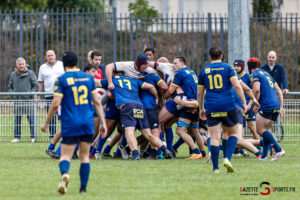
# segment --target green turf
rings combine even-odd
[[[227,174],[225,168],[221,165],[222,161],[220,159],[220,169],[221,173],[217,175],[212,174],[212,166],[205,163],[205,160],[187,160],[183,158],[187,155],[187,148],[184,144],[179,150],[179,158],[171,160],[152,160],[128,161],[115,159],[91,160],[91,173],[87,192],[89,193],[84,198],[78,194],[79,186],[79,178],[78,174],[79,164],[79,160],[72,160],[71,165],[70,174],[71,178],[68,189],[68,193],[62,198],[67,199],[98,199],[111,200],[115,199],[126,200],[142,200],[147,199],[156,200],[179,200],[230,199],[299,199],[300,182],[299,179],[300,161],[298,148],[300,143],[292,142],[281,143],[288,154],[276,162],[262,162],[253,157],[251,158],[233,157],[233,164],[236,171],[232,174]],[[60,199],[56,191],[60,176],[58,166],[58,161],[50,159],[45,155],[44,151],[47,147],[47,143],[19,143],[15,144],[9,143],[0,143],[0,199]],[[295,187],[297,192],[272,192],[267,196],[241,196],[240,187],[259,187],[259,184],[264,181],[270,182],[270,187]],[[258,188],[259,192],[265,190]]]

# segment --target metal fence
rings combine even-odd
[[[64,50],[74,50],[79,56],[79,67],[83,67],[87,60],[87,52],[95,48],[100,49],[103,53],[102,63],[108,64],[114,61],[132,60],[147,47],[153,47],[156,51],[156,58],[163,56],[171,60],[178,55],[186,57],[188,65],[198,73],[209,61],[207,52],[211,46],[216,45],[222,47],[226,55],[228,48],[227,16],[212,14],[205,15],[201,14],[174,15],[156,18],[150,16],[142,18],[138,18],[132,15],[117,15],[115,10],[103,13],[96,9],[92,9],[81,12],[74,10],[52,10],[25,12],[21,10],[15,12],[7,11],[0,11],[0,91],[7,91],[8,77],[15,67],[16,57],[23,56],[37,75],[39,67],[44,61],[44,55],[47,49],[54,49],[59,60]],[[299,34],[298,29],[300,21],[298,15],[285,15],[287,16],[268,17],[258,16],[250,17],[250,55],[259,57],[263,63],[267,63],[267,51],[276,50],[280,63],[285,65],[286,72],[290,91],[299,91],[299,54],[298,45]]]
[[[51,104],[51,102],[44,100],[37,102],[37,94],[49,94],[47,93],[29,93],[34,94],[34,98],[31,100],[22,100],[4,99],[0,100],[0,141],[11,141],[14,137],[14,131],[19,128],[21,129],[21,141],[31,141],[32,136],[39,142],[49,141],[50,133],[44,133],[39,129],[45,120],[47,113],[46,106]],[[286,112],[286,116],[280,119],[275,123],[273,124],[272,131],[279,141],[300,141],[300,92],[291,92],[288,97],[295,97],[292,99],[284,99],[284,107]],[[14,113],[15,107],[25,107],[22,115],[18,115],[22,118],[20,126],[15,126],[15,121],[16,117]],[[33,118],[33,122],[31,125],[26,117],[29,112]],[[252,135],[249,130],[245,129],[247,130],[245,136],[247,138],[252,138]],[[11,95],[11,93],[0,93],[0,96],[4,96]],[[57,120],[56,126],[57,130],[61,127]],[[14,93],[17,94],[28,94],[28,93]],[[32,111],[27,111],[32,108]]]

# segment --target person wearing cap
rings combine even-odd
[[[39,84],[38,92],[42,92],[43,90],[46,92],[50,93],[54,93],[54,86],[56,78],[64,74],[64,70],[63,63],[60,61],[56,59],[56,55],[54,51],[49,49],[46,53],[46,63],[42,64],[39,69],[38,78],[38,86]],[[56,114],[51,120],[49,127],[50,137],[51,141],[53,137],[56,133]],[[46,98],[47,102],[51,102],[53,99],[53,94],[48,94],[50,95],[45,95],[45,100]],[[50,103],[46,103],[46,109],[48,113]],[[38,96],[38,101],[40,101],[40,96]]]
[[[251,74],[250,78],[252,85],[254,94],[260,105],[260,109],[256,115],[256,126],[258,134],[263,137],[263,154],[261,158],[262,161],[268,160],[267,156],[269,147],[270,144],[276,151],[275,156],[270,161],[275,161],[281,157],[285,155],[285,151],[279,146],[270,130],[274,121],[275,121],[280,113],[280,117],[284,117],[285,113],[283,106],[283,97],[282,92],[278,85],[268,72],[264,70],[260,69],[260,62],[258,58],[252,57],[247,62],[249,73]]]
[[[226,146],[226,151],[223,163],[229,173],[234,171],[231,161],[232,156],[237,144],[237,138],[239,134],[239,129],[238,120],[242,113],[241,109],[237,107],[232,91],[233,86],[242,103],[243,114],[246,112],[246,102],[242,88],[235,71],[231,66],[223,62],[222,61],[224,54],[222,50],[218,47],[212,47],[209,51],[209,55],[211,63],[202,69],[198,78],[199,82],[198,85],[198,98],[200,110],[200,116],[203,120],[207,119],[208,130],[210,134],[211,157],[213,165],[213,173],[219,173],[219,157],[221,133],[222,129],[226,131],[229,137],[228,138]],[[204,103],[204,94],[206,90],[205,99],[205,106]]]
[[[78,61],[77,55],[71,51],[67,51],[63,53],[62,60],[66,73],[56,79],[54,97],[45,121],[41,127],[41,131],[45,132],[52,118],[61,104],[62,131],[61,132],[62,137],[61,154],[59,162],[59,166],[62,177],[58,187],[59,194],[65,194],[67,191],[67,185],[70,177],[69,176],[70,161],[77,144],[79,144],[80,156],[80,161],[81,163],[79,172],[81,184],[80,193],[85,194],[90,172],[89,155],[89,149],[90,145],[93,140],[94,126],[94,122],[93,118],[94,114],[94,108],[100,120],[100,134],[105,137],[107,131],[102,106],[98,98],[97,92],[93,77],[84,72],[79,70],[76,66]]]
[[[253,109],[252,101],[245,93],[245,96],[247,104],[247,111],[245,114],[245,120],[246,118],[248,128],[249,128],[255,139],[260,139],[260,136],[257,134],[256,129],[256,115]],[[234,66],[236,72],[241,80],[251,89],[252,89],[252,87],[250,79],[250,75],[244,71],[245,64],[244,61],[245,60],[237,59],[234,62],[233,66]],[[244,124],[244,128],[245,126],[246,124]]]
[[[285,74],[284,66],[276,61],[277,61],[277,57],[276,52],[272,50],[268,52],[268,62],[261,67],[261,68],[269,73],[277,83],[279,87],[280,88],[281,88],[284,94],[287,94],[289,92],[288,87],[287,80]]]

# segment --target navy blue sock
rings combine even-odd
[[[260,150],[261,150],[261,146],[257,146],[257,149]]]
[[[79,144],[77,144],[75,148],[74,153],[76,153],[79,148]]]
[[[167,149],[172,152],[173,138],[173,133],[172,128],[165,128],[166,140],[167,145]]]
[[[57,149],[55,153],[57,154],[61,154],[61,142]]]
[[[213,166],[213,170],[219,169],[218,163],[219,159],[219,153],[220,149],[219,146],[211,146],[211,155]]]
[[[173,149],[176,150],[184,143],[184,140],[181,138],[180,137],[174,145],[173,144]]]
[[[59,162],[59,166],[61,174],[62,176],[64,173],[68,173],[69,171],[70,166],[70,162],[66,160],[61,160],[63,161]]]
[[[239,153],[244,154],[245,152],[245,150],[243,149],[239,149]]]
[[[226,149],[227,141],[228,140],[222,139],[223,153],[223,158],[225,158],[226,153]]]
[[[211,141],[210,137],[208,138],[207,139],[207,145],[209,152],[211,152],[210,139]]]
[[[206,152],[205,151],[201,151],[201,153],[203,158],[206,157]]]
[[[92,146],[91,146],[90,150],[90,154],[93,155],[95,154],[96,150],[96,148]]]
[[[262,135],[263,139],[263,153],[262,158],[268,157],[267,156],[269,148],[269,144],[270,144],[269,140],[269,136],[268,133],[264,132]]]
[[[132,156],[135,158],[139,156],[139,151],[138,150],[134,150],[133,152],[132,150]]]
[[[227,139],[226,150],[226,154],[225,158],[229,158],[227,159],[231,161],[231,159],[237,144],[237,137],[233,136],[229,136],[228,141]]]
[[[119,144],[123,147],[126,147],[127,143],[126,137],[125,136],[125,132],[122,137],[121,143]]]
[[[263,153],[261,151],[257,151],[259,152],[255,153],[256,157],[257,156],[261,154]]]
[[[86,187],[89,179],[90,169],[90,163],[81,163],[80,168],[80,172],[79,170],[81,185],[82,186]]]
[[[190,151],[192,152],[190,153],[195,154],[200,154],[200,152],[199,148],[196,148]]]
[[[164,135],[161,131],[160,135],[160,139],[163,141],[165,141]]]
[[[112,148],[108,145],[107,144],[103,152],[106,153],[110,153],[111,149]]]
[[[219,146],[220,150],[224,150],[224,149],[223,145],[221,145]]]
[[[163,144],[160,148],[163,153],[165,154],[166,152],[166,148]]]
[[[160,155],[162,152],[160,148],[158,148],[157,155]]]
[[[115,153],[117,155],[115,156],[122,157],[121,153],[118,147]],[[108,145],[107,144],[107,146],[108,146]],[[105,151],[104,150],[104,152],[105,152]]]
[[[264,139],[260,140],[260,146],[263,147],[264,145],[264,140],[262,140]]]
[[[101,138],[101,136],[99,136],[99,138],[96,150],[97,152],[101,152],[104,145],[108,138],[109,137]]]
[[[147,152],[149,155],[151,152],[151,146],[149,144],[145,152]]]
[[[50,145],[48,147],[49,150],[54,150],[55,148],[55,144],[50,143]]]
[[[265,137],[268,137],[268,141],[270,145],[274,148],[276,152],[280,152],[282,150],[280,146],[279,145],[271,132],[267,131],[266,131],[262,134],[265,134]]]

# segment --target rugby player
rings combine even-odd
[[[45,133],[51,119],[61,104],[62,111],[62,139],[61,154],[59,162],[59,166],[61,174],[61,180],[58,187],[58,193],[64,195],[67,191],[67,187],[70,177],[68,173],[70,166],[70,161],[77,143],[80,147],[80,161],[81,163],[79,172],[81,184],[79,192],[85,195],[90,172],[89,155],[89,148],[93,139],[94,127],[94,123],[93,119],[94,113],[94,108],[101,122],[100,129],[101,135],[105,136],[107,130],[101,103],[98,98],[96,89],[93,77],[81,71],[76,67],[78,59],[76,54],[70,50],[63,53],[62,59],[66,72],[65,74],[57,78],[55,85],[55,91],[53,100],[45,121],[41,128],[41,130]],[[92,104],[93,101],[94,106]]]
[[[252,85],[254,94],[256,98],[259,102],[261,107],[256,115],[256,128],[259,135],[263,137],[263,154],[260,160],[267,160],[268,148],[270,144],[275,150],[275,154],[271,161],[275,161],[281,157],[285,155],[285,151],[279,146],[270,130],[273,123],[277,118],[280,113],[280,117],[284,117],[285,113],[283,106],[283,96],[281,90],[270,74],[260,68],[260,62],[258,58],[252,57],[247,62],[249,73],[251,74],[250,78]]]
[[[226,153],[224,161],[224,165],[227,169],[227,172],[233,172],[234,170],[231,161],[230,161],[237,144],[238,128],[238,118],[242,113],[240,109],[236,107],[235,99],[234,98],[231,89],[233,86],[242,102],[243,112],[246,112],[246,101],[240,84],[237,76],[233,68],[229,65],[222,62],[224,54],[222,50],[218,47],[212,47],[209,51],[209,55],[211,63],[201,70],[199,75],[198,96],[200,111],[200,116],[203,120],[207,118],[208,130],[210,134],[211,156],[213,167],[213,173],[219,173],[219,165],[218,165],[221,135],[222,127],[229,135],[226,147]],[[205,89],[206,91],[205,100],[205,106],[203,101]]]

